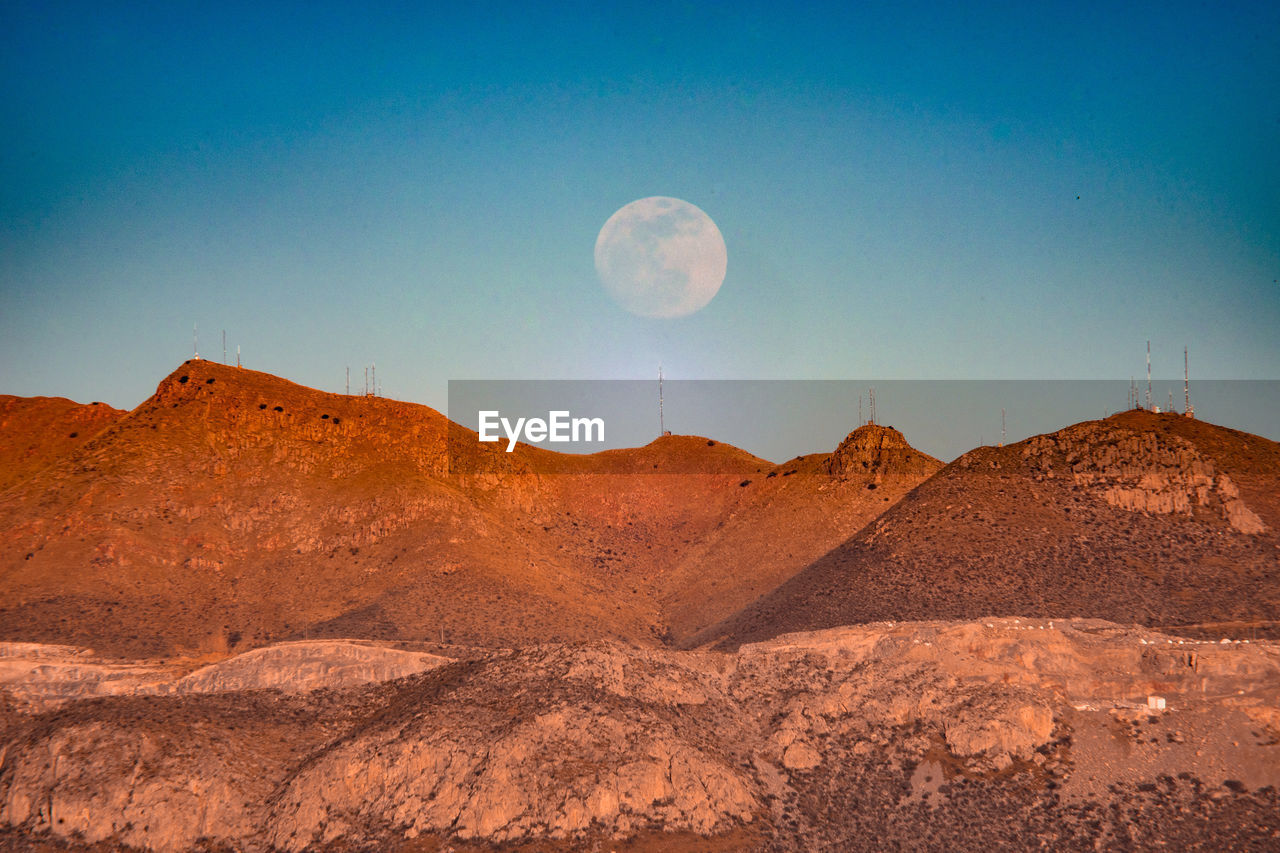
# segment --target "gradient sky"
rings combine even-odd
[[[430,4],[67,3],[11,0],[0,8],[0,393],[58,395],[133,408],[191,352],[192,323],[200,324],[202,356],[221,359],[221,329],[248,365],[324,390],[342,391],[348,364],[356,387],[372,362],[386,395],[444,408],[449,378],[649,378],[661,362],[672,378],[1125,378],[1143,373],[1147,338],[1160,376],[1180,376],[1183,345],[1191,347],[1193,376],[1280,379],[1280,4],[958,4],[460,3],[445,12]],[[626,202],[658,194],[697,204],[719,224],[729,250],[722,291],[702,312],[679,320],[640,319],[621,310],[597,283],[592,250],[600,225]]]

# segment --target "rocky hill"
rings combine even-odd
[[[223,672],[284,689],[229,692],[140,693],[70,702],[44,712],[0,711],[0,834],[10,849],[284,850],[761,851],[923,849],[1183,850],[1272,849],[1280,838],[1280,648],[1266,643],[1199,642],[1094,620],[996,620],[881,624],[790,635],[725,654],[664,650],[602,641],[483,652],[386,683],[344,688],[341,668],[328,688],[313,667],[289,684],[297,654],[266,649],[228,662]]]
[[[886,512],[871,525],[756,602],[692,641],[716,640],[731,645],[785,632],[888,619],[975,618],[988,614],[1053,617],[1084,616],[1188,630],[1199,625],[1212,635],[1275,636],[1280,616],[1280,445],[1268,440],[1175,415],[1136,411],[1078,425],[1002,448],[980,447],[957,459]]]
[[[65,456],[126,414],[103,403],[79,404],[64,398],[37,397],[27,398],[0,394],[0,493]]]
[[[379,398],[322,393],[255,371],[192,359],[162,381],[153,396],[130,413],[115,413],[93,437],[48,450],[46,464],[20,475],[0,497],[0,526],[10,532],[0,552],[0,639],[74,644],[121,655],[216,656],[280,640],[339,636],[509,646],[541,641],[615,637],[652,643],[688,637],[768,591],[862,527],[940,464],[910,450],[900,436],[888,443],[910,466],[873,454],[833,473],[826,453],[777,466],[713,439],[668,435],[640,448],[573,457],[523,445],[507,455],[426,407]],[[883,428],[865,426],[854,435],[879,435]]]
[[[942,467],[941,462],[910,447],[901,433],[891,427],[867,424],[855,429],[832,454],[812,454],[754,475],[741,489],[745,500],[729,512],[682,555],[664,594],[664,610],[674,642],[685,642],[700,629],[725,618],[790,578],[802,567],[844,541],[848,533],[864,527]]]

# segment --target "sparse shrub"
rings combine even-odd
[[[189,380],[189,375],[183,375],[178,380],[180,384],[186,384]]]
[[[274,411],[278,413],[282,413],[284,410],[282,406],[278,405],[274,407]]]

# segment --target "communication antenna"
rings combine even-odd
[[[200,358],[198,352],[198,324],[193,324],[193,345],[194,357],[197,361]]]
[[[367,365],[364,369],[364,396],[368,396],[369,392],[369,369]]]
[[[239,368],[242,366],[241,361],[241,350],[240,345],[237,345],[237,367]]]
[[[1151,411],[1152,407],[1151,373],[1150,344],[1149,339],[1147,342],[1147,378],[1146,407],[1147,411]]]
[[[375,396],[377,396],[376,368],[376,363],[371,366],[371,378],[373,394]]]
[[[223,361],[224,365],[227,363],[227,357],[226,334],[225,329],[223,329],[222,332]]]
[[[346,394],[350,396],[350,370],[349,365],[346,368]]]
[[[1189,417],[1194,417],[1194,410],[1189,401],[1189,370],[1188,349],[1184,346],[1184,395],[1185,399],[1184,412],[1184,416]]]
[[[875,402],[875,397],[874,388],[870,388],[869,392],[870,418],[869,423],[873,425],[876,423]]]
[[[663,372],[661,364],[658,370],[660,428],[660,436],[666,435],[665,428],[664,416],[663,381]]]
[[[1006,411],[1004,407],[1001,408],[1002,428],[1002,433],[1001,431],[1002,438],[999,446],[1003,447],[1006,441],[1007,436],[1006,427]]]
[[[862,398],[861,392],[859,396],[858,407],[858,425],[859,427],[863,425]]]

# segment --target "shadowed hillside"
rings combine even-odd
[[[1262,635],[1275,632],[1280,603],[1280,445],[1266,439],[1174,415],[1132,411],[999,448],[981,447],[957,459],[861,532],[746,609],[695,639],[731,645],[790,631],[883,620],[981,617],[986,615],[1087,616],[1154,626],[1188,626],[1219,622],[1206,630]]]

